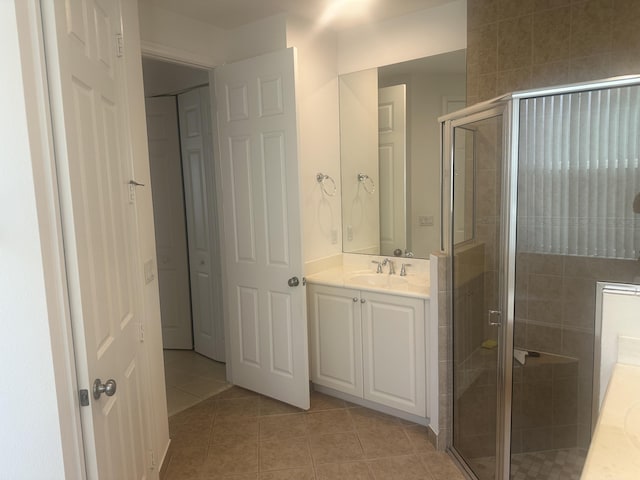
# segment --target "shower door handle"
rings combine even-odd
[[[489,310],[488,313],[488,322],[489,326],[500,326],[502,325],[501,312],[502,311],[494,310]]]

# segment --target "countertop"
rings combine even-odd
[[[604,400],[583,471],[581,480],[602,480],[611,479],[620,480],[631,479],[636,480],[640,478],[640,366],[617,363],[614,368]]]
[[[359,267],[338,266],[305,277],[309,283],[323,285],[361,290],[426,299],[430,299],[429,288],[429,277],[427,273],[408,273],[405,277],[398,274],[391,275],[384,273],[377,274],[371,270],[363,269]],[[366,283],[367,277],[384,285],[370,285]]]

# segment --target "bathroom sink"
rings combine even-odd
[[[354,284],[391,288],[398,288],[407,285],[408,282],[406,278],[394,275],[371,273],[367,273],[363,274],[359,274],[349,277],[349,281]]]

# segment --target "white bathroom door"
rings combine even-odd
[[[379,89],[378,99],[379,171],[380,225],[380,255],[394,255],[394,249],[407,250],[406,217],[406,86],[402,84]]]
[[[148,405],[143,344],[140,340],[141,312],[141,288],[134,194],[130,194],[129,183],[133,168],[126,128],[127,122],[124,77],[124,59],[117,56],[117,35],[121,34],[121,3],[116,0],[41,1],[60,201],[70,308],[79,389],[88,391],[88,405],[80,407],[87,476],[91,479],[146,479],[149,471],[146,464],[149,435],[147,415]],[[110,387],[96,399],[92,394],[94,382]],[[111,378],[116,382],[115,389],[108,382]]]
[[[145,102],[151,179],[153,188],[153,204],[161,314],[163,349],[189,349],[193,348],[186,226],[184,198],[178,128],[177,104],[174,96],[147,98]]]
[[[216,202],[214,193],[211,122],[210,115],[209,86],[203,86],[178,96],[181,147],[188,234],[194,341],[195,351],[214,360],[225,361],[222,304],[222,283],[218,238],[217,222],[215,218]]]
[[[226,274],[225,297],[228,305],[232,383],[239,385],[304,409],[309,409],[308,348],[305,291],[302,281],[303,263],[301,233],[295,92],[295,49],[288,49],[220,67],[215,70],[215,79],[221,154],[220,163],[222,173]]]

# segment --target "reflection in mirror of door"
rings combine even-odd
[[[464,106],[466,82],[465,49],[438,55],[340,76],[340,116],[343,228],[343,252],[351,253],[393,255],[395,251],[405,255],[411,251],[418,258],[428,258],[429,254],[440,248],[440,137],[437,117]],[[365,191],[357,175],[361,172],[366,172],[377,187],[373,193]]]

